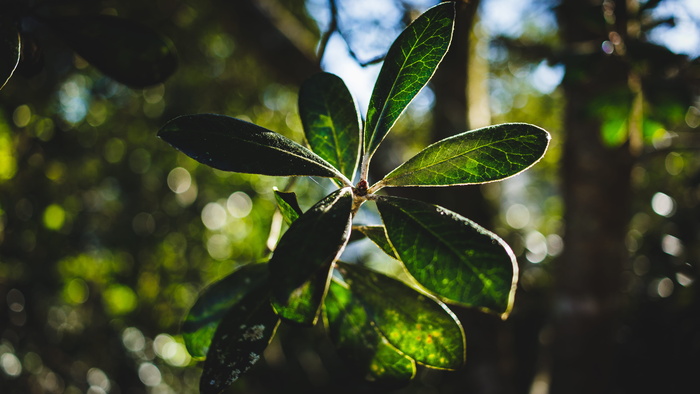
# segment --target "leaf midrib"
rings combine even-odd
[[[426,226],[413,215],[401,208],[393,204],[391,204],[398,208],[417,223],[418,223],[439,241],[444,245],[446,245],[450,252],[454,254],[457,258],[471,269],[477,276],[484,286],[484,289],[488,289],[489,293],[493,293],[492,286],[487,286],[484,280],[485,276],[483,272],[475,267],[470,263],[462,258],[460,253],[452,247],[441,237],[436,233]]]
[[[378,146],[379,142],[373,143],[377,135],[377,131],[385,114],[389,106],[388,103],[400,78],[403,74],[404,67],[408,61],[409,58],[417,48],[418,44],[412,45],[407,55],[405,55],[400,67],[399,72],[393,81],[391,87],[388,92],[382,103],[382,109],[375,121],[369,143],[367,147],[370,154],[372,153],[372,145]],[[427,22],[425,27],[421,33],[416,35],[416,42],[419,42],[425,34],[428,29],[428,25],[432,23],[432,19],[426,18]]]
[[[426,361],[420,361],[400,349],[399,346],[395,345],[386,331],[389,330],[383,330],[377,322],[377,316],[383,314],[371,306],[372,303],[367,301],[361,294],[358,297],[365,310],[370,318],[371,323],[380,334],[383,337],[387,340],[387,342],[401,354],[421,364],[432,365],[427,363]],[[391,302],[390,308],[400,311],[403,316],[413,316],[417,313],[415,310],[405,311],[406,305],[402,303]],[[432,299],[416,291],[417,294],[435,303],[436,309],[440,309],[444,313],[449,316],[450,314],[441,301]],[[446,354],[452,354],[452,350],[446,346],[445,341],[434,341],[432,346],[439,347],[442,352]],[[451,323],[458,327],[462,325],[450,317],[448,324]],[[460,348],[463,353],[465,350],[464,342],[462,340]],[[408,286],[400,282],[395,286]],[[400,332],[400,336],[404,337],[404,334]],[[428,358],[424,353],[423,358]],[[435,311],[430,311],[431,315]],[[441,323],[437,325],[443,327]]]
[[[312,163],[330,171],[337,176],[338,175],[338,170],[314,153],[309,150],[309,152],[317,157],[313,159],[307,156],[301,155],[291,151],[283,149],[273,145],[265,144],[252,140],[247,140],[241,137],[231,136],[218,132],[206,131],[202,133],[214,135],[220,135],[231,139],[240,141],[260,147],[284,153],[290,156],[298,158],[309,163]],[[303,149],[307,149],[291,140],[289,140],[294,146]],[[271,133],[270,131],[265,133]],[[280,137],[287,138],[282,136]]]
[[[340,140],[336,126],[335,121],[335,117],[333,116],[329,106],[328,105],[328,100],[324,100],[324,106],[328,115],[330,119],[330,123],[331,133],[333,139],[334,145],[334,149],[336,156],[336,162],[340,168],[336,169],[342,173],[345,173],[345,161],[343,160],[344,156],[340,147]]]
[[[497,144],[510,141],[517,140],[521,138],[528,138],[531,136],[518,136],[516,137],[508,138],[492,142],[477,146],[469,150],[464,152],[439,161],[434,162],[422,167],[417,168],[410,171],[407,171],[397,176],[385,178],[383,183],[389,183],[389,181],[393,181],[411,176],[412,175],[417,172],[424,171],[433,167],[455,160],[460,157],[465,156],[479,149],[487,148]],[[425,148],[427,149],[431,147]],[[478,163],[482,164],[481,162]]]

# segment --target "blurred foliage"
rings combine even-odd
[[[44,65],[44,49],[48,36],[57,36],[78,54],[104,73],[118,81],[133,87],[144,88],[162,82],[172,74],[177,66],[177,55],[174,47],[168,39],[146,26],[132,20],[114,15],[117,10],[101,8],[98,2],[91,7],[85,7],[86,3],[77,1],[54,3],[19,0],[5,0],[0,3],[3,13],[0,19],[0,50],[3,60],[0,71],[1,89],[16,71],[26,77],[32,77],[40,72]]]
[[[7,302],[0,313],[2,372],[0,380],[4,392],[86,392],[90,387],[108,392],[145,392],[150,390],[194,392],[199,372],[183,368],[192,363],[177,333],[179,323],[203,286],[262,255],[275,202],[271,184],[276,180],[224,173],[206,168],[168,148],[154,134],[173,114],[187,110],[249,115],[252,121],[301,138],[301,126],[296,113],[296,87],[289,89],[259,67],[255,54],[242,48],[228,30],[225,18],[212,2],[185,3],[173,1],[108,3],[88,2],[92,11],[124,15],[168,34],[181,48],[182,68],[166,83],[142,90],[131,90],[101,74],[62,45],[52,42],[45,49],[52,61],[30,80],[16,74],[2,90],[0,122],[0,293]]]

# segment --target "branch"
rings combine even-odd
[[[515,39],[500,35],[491,40],[493,44],[502,46],[508,51],[516,55],[529,62],[538,63],[543,60],[547,60],[551,61],[556,58],[554,49],[550,45],[531,42],[523,38]]]
[[[329,0],[329,4],[331,19],[327,31],[324,33],[319,46],[318,57],[320,62],[324,55],[327,48],[327,45],[333,33],[338,33],[345,43],[347,49],[349,54],[355,62],[362,67],[365,67],[382,62],[386,56],[384,55],[378,56],[369,60],[361,60],[360,58],[351,46],[349,41],[343,31],[340,27],[338,19],[338,9],[336,0]]]
[[[331,18],[328,29],[321,38],[317,55],[319,63],[321,62],[327,48],[327,45],[331,37],[334,32],[338,31],[337,5],[335,0],[329,0],[329,7],[331,11]]]

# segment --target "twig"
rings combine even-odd
[[[331,17],[327,31],[323,35],[319,45],[318,54],[319,64],[322,60],[331,37],[335,32],[342,38],[345,43],[348,53],[356,63],[362,67],[365,67],[382,62],[385,58],[385,55],[378,56],[369,60],[361,60],[357,54],[352,48],[349,41],[340,26],[338,16],[338,8],[336,0],[329,0],[329,5]]]

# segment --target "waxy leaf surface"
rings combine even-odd
[[[392,346],[376,328],[367,314],[363,305],[351,290],[332,280],[324,304],[324,316],[330,337],[333,342],[340,357],[354,368],[366,379],[387,388],[396,388],[406,385],[414,376],[416,372],[415,361],[409,357],[400,353],[397,349]]]
[[[205,394],[217,394],[229,386],[256,363],[271,340],[280,321],[269,303],[269,289],[264,285],[251,292],[238,303],[232,307],[222,320],[215,333],[203,367],[203,371],[200,381],[200,393]]]
[[[142,88],[164,82],[176,70],[178,61],[175,48],[168,39],[146,26],[128,19],[107,15],[88,15],[45,19],[46,23],[50,26],[83,58],[105,74],[122,83],[137,88]]]
[[[356,229],[365,235],[383,251],[390,256],[398,260],[399,257],[387,237],[385,227],[383,226],[357,226]]]
[[[424,287],[446,301],[486,309],[500,314],[505,318],[512,307],[517,279],[518,266],[513,253],[508,245],[497,236],[471,221],[455,213],[441,207],[414,200],[394,197],[382,197],[376,201],[389,238],[409,273]]]
[[[358,298],[364,306],[368,318],[374,322],[377,328],[390,343],[404,354],[427,366],[442,369],[455,369],[464,364],[466,355],[466,345],[464,332],[460,323],[453,313],[441,302],[420,293],[402,282],[366,268],[338,262],[338,268],[354,296]]]
[[[315,323],[329,284],[332,263],[337,259],[348,241],[351,225],[351,212],[353,197],[349,187],[334,192],[322,200],[294,221],[280,240],[269,263],[272,294],[271,300],[276,312],[282,317],[290,321],[302,324],[311,325]]]
[[[299,93],[299,111],[306,138],[312,150],[337,169],[349,179],[353,179],[359,158],[360,150],[360,118],[353,99],[342,79],[332,74],[326,73],[319,73],[308,79],[302,86]]]
[[[545,154],[549,141],[549,135],[544,129],[528,124],[512,123],[497,125],[470,131],[447,138],[429,146],[388,174],[379,184],[383,186],[438,186],[476,184],[504,179],[519,173],[533,165]]]
[[[402,32],[389,49],[378,77],[369,104],[364,139],[364,156],[370,158],[404,110],[431,78],[448,49],[452,36],[455,13],[453,3],[447,2],[433,7],[421,15]]]
[[[159,132],[158,136],[190,157],[202,163],[221,170],[237,172],[277,176],[309,176],[334,177],[339,174],[330,164],[306,148],[279,134],[251,123],[227,116],[211,114],[184,115],[169,121]]]
[[[275,198],[283,218],[287,224],[287,225],[291,225],[302,213],[297,200],[296,194],[292,192],[282,192],[275,189]]]
[[[16,69],[20,59],[21,46],[19,33],[14,25],[10,21],[0,17],[0,90],[4,86],[11,77]]]
[[[182,324],[181,330],[188,352],[194,357],[205,357],[208,351],[215,332],[221,320],[233,306],[237,304],[249,293],[262,286],[266,286],[268,277],[268,268],[266,264],[249,264],[240,268],[221,280],[215,283],[203,291],[189,312]]]

